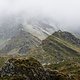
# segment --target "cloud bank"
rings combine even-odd
[[[25,16],[43,16],[52,18],[56,20],[61,24],[62,24],[62,28],[63,27],[66,29],[75,29],[73,30],[78,29],[80,28],[80,21],[79,23],[80,19],[80,0],[0,0],[0,18],[3,18],[5,16],[14,15],[21,14]]]

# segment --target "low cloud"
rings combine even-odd
[[[80,19],[80,0],[0,0],[0,18],[3,18],[5,16],[16,15],[21,14],[25,16],[23,17],[28,16],[40,16],[49,17],[55,20],[57,20],[61,25],[62,23],[62,27],[64,27],[66,29],[74,29],[74,31],[77,27],[77,29],[80,28],[79,25],[80,27],[80,21],[79,23]]]

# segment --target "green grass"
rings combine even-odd
[[[45,65],[46,68],[49,68],[53,70],[57,70],[62,73],[66,75],[66,74],[72,76],[70,77],[75,78],[70,80],[79,80],[80,78],[80,62],[77,61],[76,63],[76,60],[72,60],[70,61],[66,61],[55,64]]]
[[[76,46],[77,45],[72,44],[68,41],[63,40],[65,39],[61,39],[59,38],[54,36],[50,36],[49,39],[54,40],[62,44],[63,45],[64,45],[80,53],[80,47]]]
[[[7,60],[7,57],[0,57],[0,68],[4,65]]]

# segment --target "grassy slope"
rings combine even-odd
[[[0,57],[0,68],[4,65],[7,59],[7,57]]]
[[[79,80],[80,78],[80,74],[79,76],[80,72],[80,47],[74,44],[73,44],[70,42],[61,38],[57,37],[53,35],[49,36],[46,40],[43,41],[43,49],[53,56],[55,59],[53,60],[57,60],[60,62],[56,62],[55,64],[53,63],[54,64],[45,65],[45,67],[50,68],[54,70],[58,70],[58,71],[63,73],[66,74],[67,74],[72,77],[72,80]],[[63,59],[62,61],[59,61],[59,60]],[[60,57],[55,57],[55,56],[59,56]],[[56,49],[58,51],[56,52]],[[58,53],[59,54],[55,54],[57,53]]]
[[[50,36],[41,43],[43,44],[39,46],[41,47],[33,48],[31,50],[27,56],[25,55],[24,54],[23,58],[28,56],[31,57],[31,56],[35,58],[41,62],[43,63],[47,63],[44,65],[48,65],[45,67],[48,67],[52,69],[59,70],[59,71],[64,73],[65,74],[69,74],[69,75],[74,77],[75,79],[72,80],[80,80],[77,78],[80,78],[79,73],[80,75],[80,47],[76,46],[78,45],[73,44],[70,42],[66,40],[60,38],[53,35]],[[0,58],[0,66],[2,66],[6,60],[8,58]],[[21,58],[22,56],[18,56],[18,58]],[[48,64],[49,63],[51,64]]]
[[[57,37],[53,35],[50,36],[42,42],[42,46],[40,50],[40,48],[38,49],[32,50],[29,55],[34,57],[40,61],[44,62],[45,64],[46,62],[45,66],[46,68],[50,68],[54,70],[58,70],[60,72],[64,74],[66,74],[72,77],[72,80],[79,80],[80,78],[80,74],[79,76],[80,72],[80,47],[74,44],[73,44],[70,42],[61,38]],[[42,50],[43,48],[43,52]],[[46,53],[43,53],[44,52]]]
[[[72,79],[70,80],[80,80],[80,58],[79,60],[75,59],[77,60],[64,61],[56,64],[53,64],[47,65],[44,67],[49,68],[53,70],[57,70],[62,73],[66,75],[68,75],[72,77]]]
[[[70,43],[70,42],[64,40],[54,36],[55,35],[53,35],[49,36],[45,41],[44,39],[42,46],[43,44],[43,49],[50,54],[56,58],[59,59],[62,57],[62,59],[64,59],[74,57],[75,58],[76,57],[80,57],[80,48],[79,47],[75,45]]]
[[[33,48],[31,50],[27,55],[27,56],[31,56],[35,58],[41,62],[46,64],[51,63],[55,63],[64,61],[68,60],[66,61],[71,60],[78,59],[80,56],[80,47],[76,46],[78,45],[73,44],[70,42],[61,38],[54,36],[56,35],[52,35],[50,36],[46,39],[42,41],[42,45],[39,46],[41,47]]]

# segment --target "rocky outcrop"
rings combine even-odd
[[[55,71],[48,69],[44,69],[42,65],[36,60],[34,58],[22,59],[12,59],[14,58],[10,59],[9,58],[8,62],[4,65],[0,71],[0,80],[6,80],[4,79],[9,80],[70,80],[69,77],[62,74],[56,71]]]

